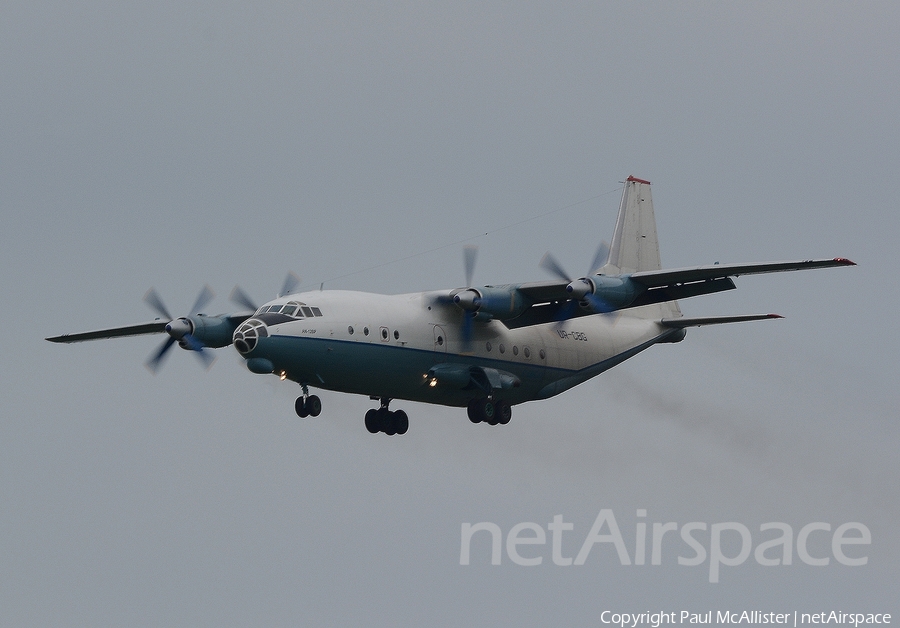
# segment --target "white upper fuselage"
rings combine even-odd
[[[464,311],[446,301],[447,291],[391,295],[346,291],[316,291],[286,296],[267,303],[246,324],[265,323],[265,336],[243,357],[270,361],[274,372],[304,384],[338,391],[464,406],[472,394],[444,385],[429,386],[427,372],[437,365],[471,365],[513,375],[519,382],[498,394],[513,403],[552,396],[615,365],[672,332],[652,320],[640,317],[639,307],[629,314],[585,316],[566,321],[510,329],[500,321],[473,322],[470,340],[463,338]],[[292,302],[293,317],[263,312]],[[308,314],[315,307],[322,316],[303,316],[304,309],[295,307],[299,302]]]

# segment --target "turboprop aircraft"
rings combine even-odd
[[[294,408],[299,417],[318,416],[323,408],[318,396],[309,394],[309,387],[366,395],[380,404],[365,414],[365,425],[370,433],[405,434],[410,424],[404,410],[389,410],[390,401],[398,399],[466,408],[472,423],[507,424],[515,404],[552,397],[609,369],[655,344],[681,342],[688,327],[782,317],[772,314],[684,318],[678,304],[680,299],[734,289],[733,276],[854,265],[846,258],[710,265],[662,270],[649,182],[632,176],[626,179],[612,242],[600,248],[587,275],[573,279],[548,252],[540,266],[557,276],[557,280],[517,284],[472,286],[475,247],[465,248],[465,287],[410,294],[388,295],[336,290],[295,293],[296,279],[289,276],[279,297],[258,307],[237,287],[231,297],[244,310],[210,317],[200,312],[213,296],[205,287],[188,316],[173,318],[152,288],[144,298],[162,317],[148,323],[48,338],[52,342],[66,343],[133,335],[163,333],[169,335],[146,364],[154,373],[173,344],[194,352],[207,366],[211,360],[209,349],[233,345],[251,372],[292,380],[302,387]]]

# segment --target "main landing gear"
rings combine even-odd
[[[370,409],[365,416],[365,425],[368,431],[373,434],[382,432],[390,436],[397,434],[401,435],[407,432],[409,425],[408,415],[403,410],[391,411],[387,408],[391,400],[387,398],[381,398],[381,405],[379,409]]]
[[[512,412],[512,405],[503,400],[499,400],[495,401],[490,398],[481,398],[470,401],[467,408],[468,417],[472,423],[479,423],[484,422],[493,426],[499,424],[505,425],[511,420]]]
[[[309,395],[307,386],[302,384],[303,395],[295,400],[295,411],[300,418],[305,418],[308,416],[316,417],[321,413],[322,407],[321,401],[319,397],[315,395]]]

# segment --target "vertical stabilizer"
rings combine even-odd
[[[630,176],[626,180],[608,260],[607,267],[602,271],[606,274],[623,273],[661,269],[661,265],[656,226],[650,187],[650,182]]]
[[[607,263],[598,273],[610,275],[662,269],[661,263],[655,218],[649,181],[629,176],[626,180]],[[632,313],[650,318],[663,317],[681,317],[681,311],[676,301],[672,301],[635,308]]]

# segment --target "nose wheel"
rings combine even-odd
[[[391,436],[396,434],[401,435],[407,432],[409,425],[408,416],[404,410],[390,411],[388,407],[390,399],[382,398],[380,409],[370,409],[365,416],[365,425],[367,430],[373,434],[381,432]]]

